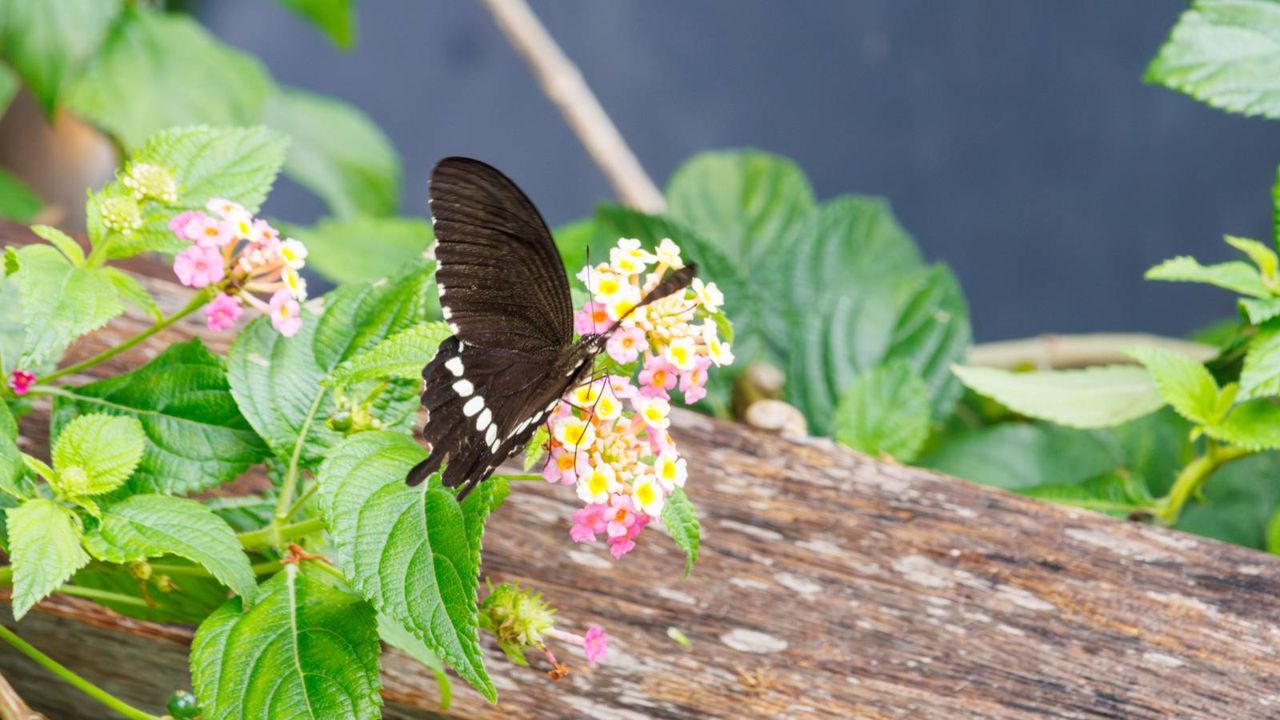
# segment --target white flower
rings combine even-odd
[[[665,493],[652,476],[646,475],[637,479],[632,485],[632,499],[635,506],[650,517],[660,517],[665,503]]]
[[[696,365],[697,355],[694,340],[688,337],[675,338],[665,349],[663,353],[665,359],[679,370],[684,371],[690,370]]]
[[[595,440],[595,431],[593,426],[588,422],[572,417],[568,417],[557,423],[554,432],[555,439],[569,452],[590,448]]]
[[[674,269],[679,269],[685,266],[681,256],[681,251],[678,245],[669,238],[662,239],[657,248],[656,255],[658,262]]]
[[[672,451],[667,451],[660,454],[654,466],[654,471],[659,482],[667,492],[671,492],[675,487],[684,487],[687,477],[687,465],[685,460]]]
[[[306,284],[306,280],[294,268],[286,266],[282,271],[282,279],[289,294],[299,301],[304,301],[307,295]]]
[[[633,404],[647,425],[651,428],[665,430],[670,426],[670,420],[668,416],[670,409],[670,405],[668,401],[662,398],[648,398],[639,396],[633,399]]]
[[[721,342],[717,335],[715,323],[709,321],[703,324],[703,338],[708,350],[708,355],[717,366],[726,366],[732,363],[735,359],[729,343]]]
[[[698,301],[708,312],[713,313],[717,312],[723,304],[725,299],[724,296],[716,286],[714,282],[704,284],[701,278],[696,277],[692,280],[691,287]]]
[[[617,491],[619,485],[614,467],[606,463],[597,462],[595,466],[578,481],[577,488],[578,497],[585,503],[606,503],[613,492]]]
[[[281,258],[287,266],[296,270],[302,268],[308,255],[308,251],[305,245],[301,242],[292,238],[287,238],[279,245],[279,253]]]

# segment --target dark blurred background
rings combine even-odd
[[[1141,81],[1142,72],[1186,4],[1178,1],[862,0],[697,0],[535,1],[533,7],[583,74],[659,185],[685,157],[708,148],[753,146],[790,156],[807,172],[820,199],[847,192],[885,195],[928,256],[954,266],[970,301],[978,341],[1056,332],[1140,330],[1180,336],[1234,312],[1228,292],[1141,281],[1145,268],[1176,253],[1216,262],[1229,256],[1222,233],[1270,239],[1270,190],[1280,158],[1280,123],[1228,115]],[[279,81],[343,98],[366,110],[393,140],[405,166],[403,214],[423,214],[427,173],[435,159],[448,154],[473,154],[503,168],[527,189],[553,225],[588,215],[597,201],[612,199],[606,182],[480,5],[456,0],[381,0],[361,5],[358,45],[346,54],[279,5],[258,0],[216,0],[192,8],[222,40],[259,54]],[[286,184],[273,196],[268,211],[300,220],[317,217],[323,206],[306,192]]]

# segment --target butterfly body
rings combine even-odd
[[[422,402],[429,412],[422,436],[431,446],[429,457],[411,470],[405,480],[414,486],[443,468],[442,481],[446,487],[462,487],[459,498],[490,475],[496,467],[523,447],[569,390],[589,380],[595,361],[617,324],[573,341],[573,316],[566,273],[546,225],[538,211],[512,181],[485,163],[465,158],[446,158],[436,166],[431,179],[431,205],[436,237],[437,276],[442,313],[454,334],[440,345],[435,357],[424,367]],[[637,307],[683,288],[694,277],[692,265],[668,276],[660,286],[649,292]]]

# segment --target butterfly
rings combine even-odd
[[[622,321],[574,340],[573,308],[565,269],[545,221],[527,196],[505,174],[478,160],[451,156],[435,165],[429,186],[441,311],[453,335],[441,343],[436,354],[423,370],[425,385],[421,400],[429,415],[421,436],[430,444],[430,455],[407,473],[406,482],[415,486],[443,468],[442,481],[446,487],[462,487],[456,497],[461,500],[500,464],[524,447],[569,390],[590,380],[596,357]],[[662,281],[642,298],[637,308],[686,288],[697,272],[692,264],[664,276]]]

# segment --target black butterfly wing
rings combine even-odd
[[[481,161],[451,156],[438,163],[430,180],[431,209],[436,239],[437,280],[441,295],[442,312],[457,336],[467,345],[514,350],[537,355],[567,346],[573,338],[572,306],[566,274],[546,223],[527,196],[504,174]]]

